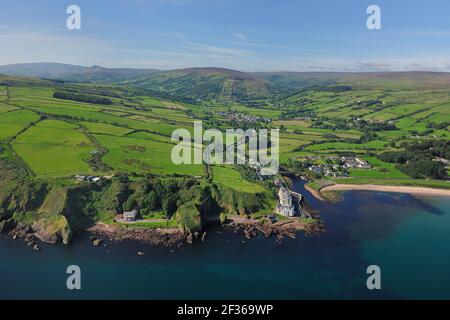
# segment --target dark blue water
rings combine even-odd
[[[171,253],[169,249],[152,247],[136,242],[125,242],[112,244],[107,248],[91,246],[87,235],[80,236],[69,247],[44,245],[41,252],[35,253],[21,240],[0,239],[0,298],[66,298],[149,299],[293,299],[336,298],[342,299],[361,298],[368,299],[391,298],[450,298],[450,197],[415,197],[404,194],[392,194],[376,192],[346,192],[342,201],[335,205],[320,203],[304,190],[301,181],[295,181],[295,190],[302,192],[310,205],[320,210],[328,232],[314,236],[299,235],[295,240],[289,239],[278,245],[273,239],[256,238],[248,241],[240,234],[211,232],[207,241]],[[73,264],[79,265],[82,271],[82,291],[70,291],[66,289],[66,267]],[[366,289],[366,267],[372,264],[380,265],[382,275],[382,288],[379,292]],[[145,251],[147,255],[143,257],[137,256],[137,251]]]

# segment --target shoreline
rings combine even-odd
[[[125,240],[138,241],[153,246],[162,246],[167,248],[180,249],[186,245],[191,245],[196,241],[204,242],[207,236],[207,232],[196,232],[187,234],[182,232],[177,228],[140,228],[126,227],[98,222],[84,231],[89,237],[91,244],[95,246],[109,247],[110,244],[124,241]],[[316,234],[324,231],[323,223],[319,220],[314,223],[304,223],[300,222],[296,219],[291,219],[284,221],[280,221],[273,223],[264,223],[260,220],[248,219],[246,217],[234,216],[226,224],[222,225],[223,231],[229,231],[235,233],[242,232],[242,236],[248,239],[261,235],[267,238],[275,237],[277,242],[280,244],[285,237],[295,239],[298,231],[304,231],[306,235]],[[60,239],[55,239],[54,242],[46,241],[40,237],[29,227],[19,225],[5,234],[13,240],[20,239],[24,239],[28,246],[35,251],[40,251],[38,241],[55,245],[60,243]],[[145,252],[138,252],[137,255],[145,255]]]
[[[276,238],[277,243],[281,243],[285,237],[295,239],[298,232],[302,231],[307,235],[317,234],[322,232],[325,230],[321,220],[317,220],[313,223],[303,223],[294,218],[292,219],[283,220],[273,223],[262,223],[260,220],[248,219],[238,216],[233,216],[228,219],[228,223],[223,225],[223,228],[232,231],[236,233],[240,230],[242,230],[245,237],[248,239],[255,237],[260,234],[266,238],[269,238],[273,236]]]
[[[397,193],[404,193],[420,195],[433,195],[450,196],[450,189],[440,189],[424,187],[400,186],[375,185],[371,184],[355,185],[357,184],[336,184],[321,188],[320,192],[335,191],[349,191],[353,190],[374,191],[388,192]]]
[[[85,231],[100,238],[97,238],[102,242],[107,239],[112,242],[119,242],[125,240],[130,240],[141,241],[155,246],[162,245],[166,247],[172,247],[174,246],[181,247],[187,239],[186,235],[182,233],[177,229],[173,228],[162,229],[136,228],[127,228],[114,225],[110,225],[103,223],[96,223],[95,225]]]
[[[304,186],[305,190],[306,190],[312,194],[314,198],[315,198],[320,201],[325,202],[326,202],[326,201],[319,192],[310,187],[306,184]]]

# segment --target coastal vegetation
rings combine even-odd
[[[449,91],[450,77],[439,75],[392,74],[389,78],[372,75],[309,75],[255,73],[249,74],[227,70],[206,68],[167,72],[114,72],[120,81],[106,81],[107,70],[86,70],[77,77],[77,83],[0,75],[0,231],[5,232],[18,224],[32,227],[45,240],[69,242],[74,233],[83,231],[100,222],[111,225],[122,225],[140,228],[177,228],[187,233],[205,229],[207,218],[214,217],[223,222],[230,216],[243,215],[262,220],[275,211],[277,191],[272,178],[262,178],[251,166],[233,165],[175,165],[170,159],[173,146],[171,135],[175,129],[183,128],[192,131],[193,120],[202,120],[205,129],[216,128],[223,131],[229,128],[280,128],[280,171],[290,171],[308,178],[310,189],[319,193],[322,187],[333,184],[368,184],[418,186],[448,189],[450,125]],[[116,219],[119,215],[137,208],[141,221],[125,225]],[[88,74],[93,79],[97,73],[99,81],[84,82]]]
[[[392,151],[383,153],[379,155],[380,159],[386,162],[397,164],[401,171],[414,178],[420,178],[445,179],[447,175],[446,165],[450,164],[445,160],[450,158],[450,141],[434,140],[435,141],[413,142],[411,143],[403,142],[400,146],[405,149],[401,151]]]

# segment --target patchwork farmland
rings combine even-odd
[[[192,133],[194,121],[202,120],[204,129],[215,128],[223,131],[229,128],[280,129],[280,163],[283,171],[289,171],[307,179],[311,188],[317,189],[333,183],[404,185],[450,188],[446,178],[450,168],[438,161],[447,157],[450,125],[449,90],[440,86],[433,89],[415,82],[409,87],[393,81],[382,82],[370,80],[357,83],[350,79],[343,83],[305,88],[293,94],[283,96],[277,95],[258,98],[258,105],[253,101],[235,101],[229,87],[222,91],[228,98],[223,101],[208,96],[193,103],[174,95],[171,99],[153,96],[142,88],[120,84],[76,84],[0,76],[0,148],[0,159],[5,169],[2,184],[10,184],[9,179],[17,180],[16,193],[29,193],[31,202],[23,207],[18,204],[12,219],[22,222],[40,220],[63,238],[68,237],[66,229],[84,228],[90,223],[100,221],[112,224],[118,212],[140,207],[143,216],[152,217],[137,226],[177,226],[194,230],[200,226],[202,211],[236,214],[250,214],[258,218],[272,211],[276,203],[276,189],[272,180],[262,177],[249,165],[175,165],[171,160],[171,153],[176,143],[170,139],[173,131],[182,127]],[[69,205],[71,212],[81,212],[82,216],[62,218]],[[58,196],[56,213],[45,209]],[[411,161],[400,163],[399,154],[409,155]],[[32,202],[40,197],[42,202]]]

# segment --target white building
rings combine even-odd
[[[126,212],[126,210],[123,214],[123,220],[126,221],[136,221],[138,213],[139,212],[135,209],[129,212]]]
[[[357,157],[346,157],[342,156],[341,159],[344,163],[343,167],[347,169],[349,168],[353,168],[370,169],[371,167],[372,166],[365,161]]]
[[[281,187],[278,192],[279,200],[277,204],[276,209],[277,214],[283,215],[288,217],[292,217],[295,216],[295,211],[294,207],[292,203],[292,197],[289,190],[285,187]]]

